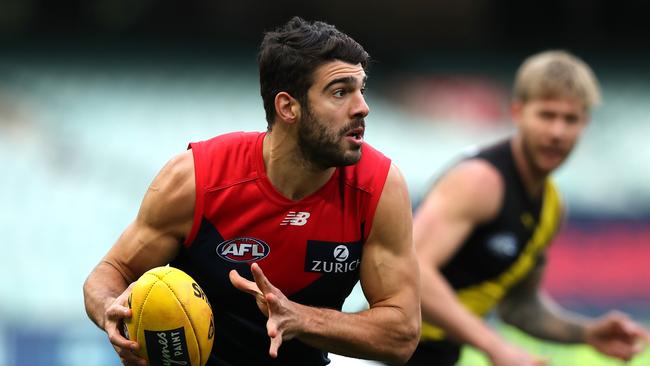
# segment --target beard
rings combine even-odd
[[[345,148],[343,143],[345,137],[352,129],[366,126],[363,118],[355,119],[336,131],[332,131],[327,127],[331,124],[327,121],[323,121],[314,115],[308,105],[306,105],[305,112],[299,123],[298,130],[298,145],[305,161],[320,169],[345,166],[356,164],[361,159],[361,147],[356,147],[349,149]]]
[[[536,159],[533,144],[523,135],[522,144],[522,148],[523,154],[531,172],[534,176],[539,177],[548,175],[550,173],[541,168]]]
[[[526,136],[523,136],[522,141],[522,148],[524,157],[532,173],[536,176],[541,177],[546,176],[552,173],[552,171],[559,167],[563,162],[566,158],[568,154],[564,154],[559,163],[548,166],[549,164],[544,165],[540,160],[544,158],[536,153],[534,143],[526,138]]]

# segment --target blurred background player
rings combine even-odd
[[[558,306],[539,288],[545,266],[546,249],[559,229],[565,210],[553,180],[549,176],[569,155],[589,122],[591,108],[599,103],[600,93],[598,83],[590,67],[574,55],[563,51],[547,51],[529,57],[517,71],[511,114],[517,130],[509,139],[483,149],[451,167],[438,179],[416,212],[414,220],[414,239],[421,271],[423,324],[421,340],[408,365],[454,365],[458,360],[462,344],[470,344],[485,353],[493,365],[504,366],[543,365],[547,362],[505,341],[481,319],[495,308],[504,321],[538,338],[565,343],[587,343],[606,355],[628,360],[641,350],[640,340],[648,333],[622,313],[613,312],[594,320],[569,313]]]
[[[124,364],[141,364],[145,361],[131,352],[139,346],[118,333],[123,318],[131,316],[124,303],[129,291],[126,287],[148,269],[169,263],[187,272],[201,285],[212,305],[215,321],[215,343],[208,365],[327,365],[327,352],[398,363],[405,363],[416,345],[420,324],[418,271],[412,243],[411,206],[404,178],[390,160],[364,142],[365,118],[369,112],[364,96],[369,55],[357,42],[324,22],[307,22],[297,17],[275,31],[266,33],[259,52],[260,85],[268,126],[266,133],[231,133],[190,145],[190,149],[172,159],[156,177],[146,193],[137,216],[87,279],[84,288],[86,309],[91,319],[106,332]],[[370,306],[368,310],[350,314],[338,311],[359,278]]]

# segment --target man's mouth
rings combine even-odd
[[[553,147],[541,147],[541,151],[544,155],[553,157],[558,158],[563,158],[566,154],[566,153],[563,148]]]
[[[364,132],[364,128],[362,127],[358,127],[349,131],[346,135],[348,137],[352,137],[356,140],[362,140],[363,138]]]

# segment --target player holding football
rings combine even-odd
[[[121,322],[132,314],[124,304],[129,292],[127,286],[148,269],[169,263],[191,275],[204,290],[212,305],[215,321],[215,342],[208,365],[327,365],[327,352],[397,363],[405,362],[417,344],[420,322],[418,270],[412,242],[411,206],[404,178],[390,160],[364,142],[365,118],[370,111],[364,97],[369,56],[359,44],[329,24],[293,19],[276,31],[266,33],[259,52],[260,83],[268,127],[265,133],[234,133],[191,144],[189,150],[172,159],[159,173],[146,193],[137,216],[89,276],[84,286],[85,304],[89,317],[105,332],[125,365],[143,364],[144,360],[136,355],[137,343],[124,338],[119,331]],[[340,312],[343,302],[359,278],[370,309],[349,314]]]

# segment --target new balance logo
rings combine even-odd
[[[302,226],[306,224],[307,220],[310,216],[310,212],[298,212],[290,211],[282,221],[280,225],[287,225]]]

